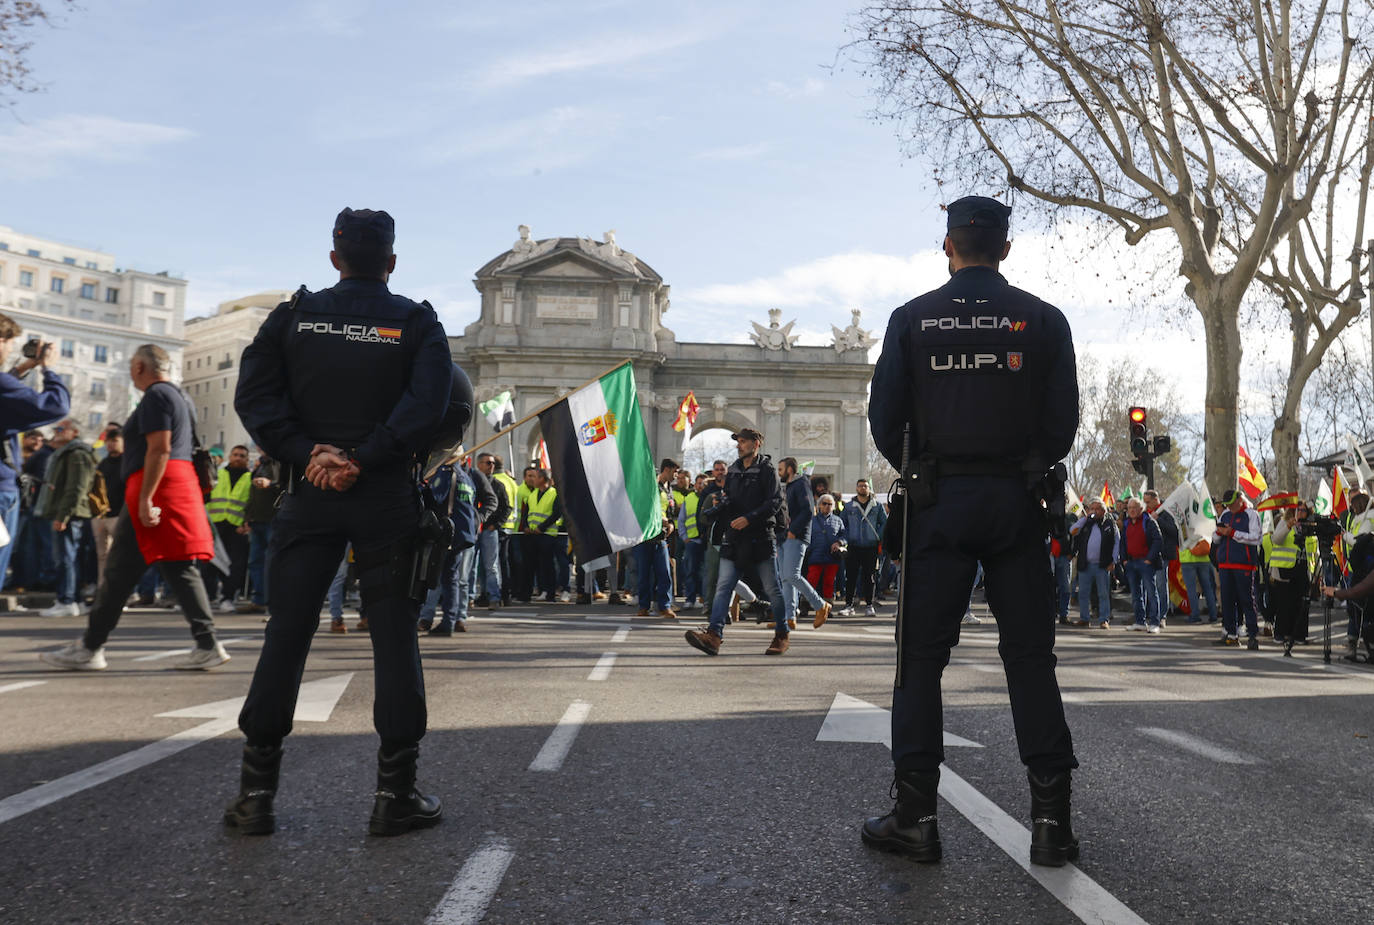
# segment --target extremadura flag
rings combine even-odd
[[[639,407],[632,365],[626,363],[539,413],[540,425],[566,519],[586,568],[600,568],[598,560],[657,536],[662,532],[662,518],[652,456]]]

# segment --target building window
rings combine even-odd
[[[226,404],[222,403],[220,407],[220,413],[221,417],[225,416],[227,412],[226,408],[227,408]]]
[[[67,265],[76,266],[76,259],[71,257],[64,257],[62,262]]]
[[[203,358],[197,357],[196,362],[196,367],[199,368],[201,367],[202,359]]]
[[[74,341],[70,339],[62,339],[60,346],[60,357],[69,359],[74,357]]]
[[[149,319],[149,332],[156,335],[164,335],[166,332],[166,323],[165,319],[155,318]]]
[[[119,289],[111,287],[106,289],[105,298],[105,302],[113,304],[118,302],[119,296]]]
[[[0,250],[8,251],[10,249],[8,243],[4,242],[0,242]]]
[[[119,319],[117,314],[107,312],[102,315],[102,320],[106,323],[117,323]]]
[[[41,257],[41,253],[38,249],[34,249],[30,248],[26,252],[28,256],[35,257]]]
[[[226,391],[229,387],[229,380],[227,376],[222,379],[222,388]]]
[[[189,372],[191,368],[191,362],[188,358],[185,362],[187,372]]]
[[[98,269],[98,265],[97,262],[91,261],[86,261],[84,266],[88,269]]]
[[[64,291],[65,279],[59,276],[53,276],[50,281],[50,290],[54,293],[61,293]]]
[[[100,428],[103,421],[103,416],[102,412],[96,411],[89,412],[88,421],[88,426],[90,430],[94,431]]]
[[[82,283],[80,289],[80,297],[84,299],[93,300],[96,298],[96,284],[92,283]]]
[[[78,313],[78,317],[84,320],[90,320],[94,317],[92,309],[82,308]]]
[[[209,415],[209,410],[208,406],[201,409],[201,419],[208,419]]]
[[[91,383],[91,398],[95,399],[102,400],[106,397],[106,382],[102,379],[93,379]]]
[[[104,345],[95,345],[93,348],[93,362],[104,364],[108,362],[108,348]]]
[[[161,307],[166,305],[166,296],[165,292],[157,291],[152,292],[152,305]]]
[[[32,271],[26,270],[19,270],[19,286],[27,288],[34,288],[34,275]]]

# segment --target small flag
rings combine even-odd
[[[1182,579],[1180,559],[1172,559],[1167,564],[1167,576],[1168,590],[1170,603],[1175,610],[1185,615],[1192,615],[1185,585]]]
[[[1331,487],[1325,479],[1320,480],[1317,495],[1314,504],[1314,513],[1324,517],[1332,514],[1333,499]]]
[[[1266,481],[1242,446],[1238,445],[1237,468],[1239,489],[1245,493],[1252,501],[1260,497],[1268,488]]]
[[[700,407],[695,398],[694,391],[689,391],[679,404],[678,414],[672,426],[674,430],[680,432],[693,426],[698,415]]]
[[[815,468],[816,464],[815,460],[807,460],[801,464],[799,471],[808,478],[810,478]]]
[[[479,410],[494,430],[500,430],[511,425],[514,421],[514,410],[510,391],[504,391],[491,399],[479,405]]]
[[[1374,480],[1374,470],[1362,452],[1353,435],[1348,432],[1344,435],[1349,449],[1347,461],[1356,471],[1358,485],[1361,490],[1365,489],[1370,482]]]
[[[552,472],[549,453],[545,441],[541,438],[538,448],[538,461],[541,468],[548,472]]]
[[[1066,506],[1067,513],[1077,516],[1083,512],[1084,506],[1080,497],[1072,487],[1065,483]]]
[[[1349,491],[1340,465],[1333,467],[1332,484],[1332,500],[1331,515],[1338,517],[1349,508]]]
[[[1114,507],[1116,501],[1110,490],[1108,481],[1104,481],[1104,485],[1100,496],[1100,500],[1109,510]]]
[[[1287,492],[1274,494],[1258,502],[1255,506],[1255,510],[1262,512],[1281,509],[1296,508],[1299,503],[1299,498],[1297,492]]]

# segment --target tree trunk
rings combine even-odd
[[[1207,361],[1204,424],[1205,475],[1208,489],[1217,496],[1236,486],[1238,414],[1237,410],[1242,350],[1236,306],[1223,304],[1221,300],[1205,301],[1199,299],[1196,304],[1204,322]]]
[[[1274,424],[1271,444],[1274,454],[1276,483],[1270,486],[1272,491],[1298,491],[1298,476],[1301,399],[1312,369],[1307,357],[1310,322],[1300,306],[1297,310],[1290,308],[1292,337],[1290,362],[1283,407]]]

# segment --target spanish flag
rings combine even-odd
[[[1238,446],[1237,468],[1238,478],[1238,487],[1253,501],[1261,496],[1268,488],[1266,481],[1242,446]]]
[[[1109,510],[1115,506],[1115,499],[1110,490],[1108,481],[1104,481],[1104,486],[1100,498],[1101,501]]]
[[[1299,502],[1299,498],[1296,492],[1284,492],[1271,495],[1255,505],[1255,510],[1260,512],[1279,509],[1296,508]]]
[[[1340,466],[1334,466],[1333,470],[1332,483],[1332,515],[1338,517],[1349,508],[1349,492]]]

